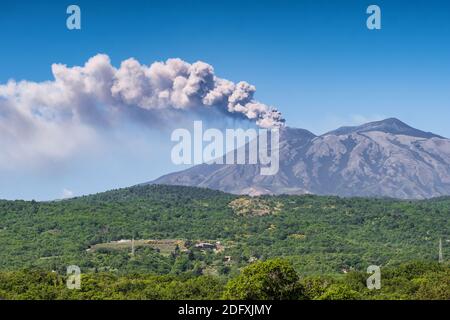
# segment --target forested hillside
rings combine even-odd
[[[169,273],[186,254],[163,255],[149,247],[137,247],[135,257],[131,259],[130,250],[87,250],[93,245],[124,239],[180,239],[192,245],[196,242],[221,242],[224,248],[218,254],[208,250],[201,252],[202,267],[219,264],[225,256],[231,256],[231,265],[243,266],[251,260],[282,256],[290,258],[298,271],[309,273],[340,273],[344,269],[362,269],[371,264],[385,265],[414,260],[438,261],[438,239],[444,239],[444,256],[450,254],[448,247],[450,199],[446,198],[424,201],[403,201],[374,199],[307,196],[266,196],[257,198],[241,197],[205,189],[171,186],[137,186],[84,197],[52,202],[0,201],[0,270],[8,270],[25,267],[62,268],[69,264],[75,264],[87,269],[112,268],[120,272],[134,271]],[[191,255],[197,255],[196,250],[191,250]]]
[[[242,268],[254,262],[280,257],[286,259],[301,276],[323,276],[340,277],[351,271],[364,272],[369,265],[392,267],[413,261],[438,262],[438,242],[442,237],[444,258],[449,256],[450,197],[423,201],[403,201],[387,199],[346,198],[311,196],[265,196],[253,198],[233,195],[206,189],[173,186],[151,185],[127,188],[69,200],[48,202],[0,201],[0,270],[5,278],[9,271],[31,270],[44,273],[54,271],[63,276],[68,265],[78,265],[84,274],[107,272],[112,277],[126,277],[139,274],[143,277],[157,276],[180,277],[216,277],[219,283],[237,276]]]

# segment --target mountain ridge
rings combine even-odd
[[[444,137],[435,134],[431,132],[427,132],[416,129],[408,125],[400,120],[396,118],[388,118],[383,120],[366,123],[358,126],[344,126],[332,131],[326,133],[321,136],[324,136],[330,134],[334,134],[339,135],[346,134],[354,132],[359,132],[378,131],[395,134],[401,134],[419,137],[426,138],[431,138],[433,137],[445,139]]]
[[[353,127],[342,127],[318,136],[304,129],[285,127],[280,130],[280,167],[278,173],[272,176],[261,176],[259,172],[260,164],[235,165],[201,164],[185,170],[165,175],[148,183],[205,187],[235,194],[259,195],[264,194],[306,194],[373,197],[390,197],[402,199],[422,199],[450,195],[450,140],[430,132],[421,131],[410,126],[395,118],[390,118],[380,121],[372,122]]]

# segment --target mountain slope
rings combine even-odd
[[[150,183],[204,187],[239,194],[301,194],[310,193],[322,195],[388,197],[406,199],[419,199],[450,195],[450,140],[434,134],[415,129],[396,119],[392,118],[355,127],[343,127],[320,136],[316,136],[306,130],[290,128],[282,128],[280,135],[280,168],[277,174],[272,176],[261,176],[259,165],[212,165],[202,164],[183,171],[169,174]]]

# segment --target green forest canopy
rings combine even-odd
[[[173,277],[194,276],[189,281],[202,281],[203,277],[215,277],[218,286],[240,274],[240,270],[255,261],[262,261],[283,257],[301,277],[328,276],[338,279],[353,272],[364,272],[370,264],[388,268],[415,261],[434,262],[438,261],[438,240],[443,239],[443,256],[448,257],[450,197],[419,201],[404,201],[389,199],[343,198],[328,196],[264,196],[255,198],[227,194],[219,191],[188,187],[153,185],[142,185],[68,200],[47,202],[0,200],[0,270],[4,278],[27,269],[45,273],[53,271],[63,276],[68,265],[78,265],[84,274],[104,274],[124,280],[140,275],[154,280]],[[116,241],[134,238],[135,242],[134,254],[131,254],[131,246]],[[215,250],[196,247],[203,242],[215,245]],[[337,296],[343,289],[337,285],[334,289]]]

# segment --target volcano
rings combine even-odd
[[[317,136],[307,130],[287,127],[280,129],[280,161],[278,174],[270,176],[260,175],[260,164],[239,165],[235,164],[201,164],[182,171],[168,174],[149,183],[153,184],[162,184],[204,187],[236,194],[258,195],[267,194],[306,194],[371,197],[389,197],[403,199],[422,199],[450,195],[450,140],[441,136],[416,129],[395,118],[391,118],[354,127],[345,127]]]

